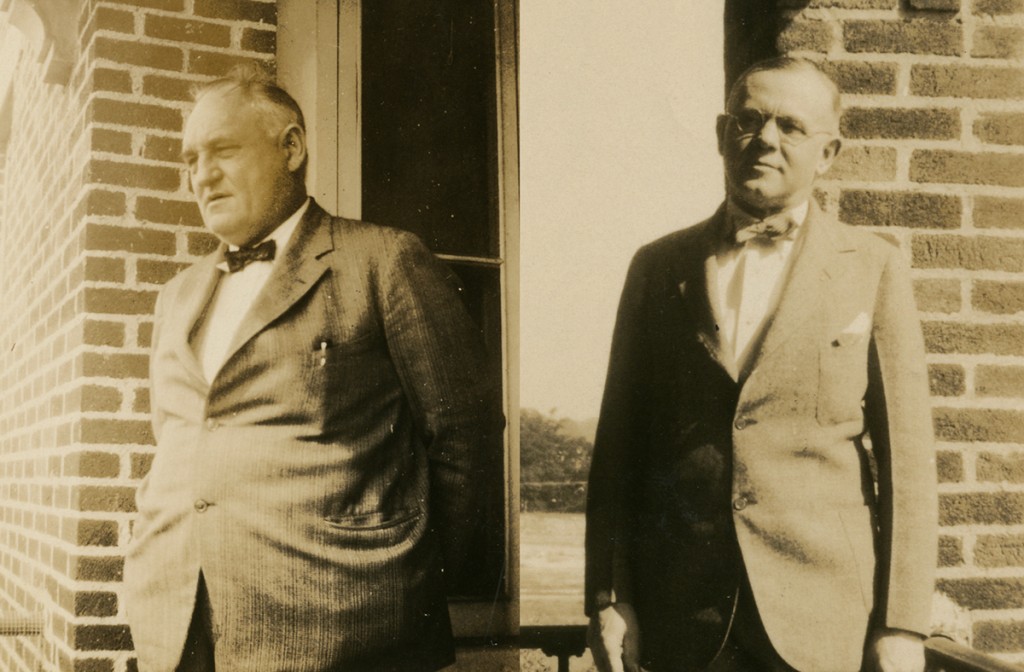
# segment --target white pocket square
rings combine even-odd
[[[860,312],[850,324],[845,327],[841,333],[846,334],[865,334],[871,327],[871,317],[865,312]]]

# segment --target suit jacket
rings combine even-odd
[[[189,339],[218,281],[222,248],[181,273],[164,287],[157,304],[151,364],[153,417],[157,446],[153,465],[137,494],[138,514],[125,566],[126,606],[142,671],[172,671],[179,660],[193,610],[200,571],[209,590],[218,671],[434,670],[454,660],[442,571],[455,571],[465,553],[464,540],[479,513],[473,494],[485,461],[501,455],[500,389],[486,376],[477,334],[447,273],[415,236],[392,229],[333,217],[312,204],[235,336],[225,363],[211,382],[205,380]]]
[[[588,614],[609,599],[632,603],[638,614],[645,656],[654,669],[694,669],[711,660],[727,633],[737,590],[745,570],[764,628],[777,652],[797,670],[858,671],[868,629],[883,625],[927,634],[937,545],[936,479],[924,350],[907,270],[898,250],[873,234],[829,221],[812,202],[780,300],[746,371],[739,372],[717,336],[716,252],[723,228],[724,208],[706,222],[671,234],[640,249],[631,263],[620,304],[590,477],[587,512],[586,593]]]

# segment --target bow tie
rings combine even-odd
[[[789,211],[760,220],[737,217],[734,229],[734,237],[736,244],[742,245],[751,240],[759,238],[767,242],[776,242],[792,236],[796,229],[797,223]]]
[[[253,247],[242,247],[235,251],[227,250],[224,254],[229,272],[233,273],[242,270],[249,264],[256,261],[271,261],[275,258],[276,244],[274,240],[267,240]]]

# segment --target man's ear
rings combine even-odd
[[[306,141],[304,131],[296,124],[290,124],[283,132],[281,138],[282,147],[288,156],[288,169],[291,173],[297,171],[304,162],[306,158],[307,152]]]
[[[826,173],[834,162],[841,148],[842,144],[840,138],[833,138],[822,147],[821,154],[817,166],[816,175],[821,176]]]

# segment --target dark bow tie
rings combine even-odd
[[[256,261],[271,261],[275,258],[276,244],[274,240],[267,240],[253,247],[242,247],[235,251],[227,250],[224,254],[229,271],[233,273],[242,270],[249,264]]]
[[[757,238],[767,241],[774,242],[784,239],[792,234],[798,225],[791,212],[787,212],[760,220],[745,220],[738,218],[734,232],[735,242],[740,245]]]

